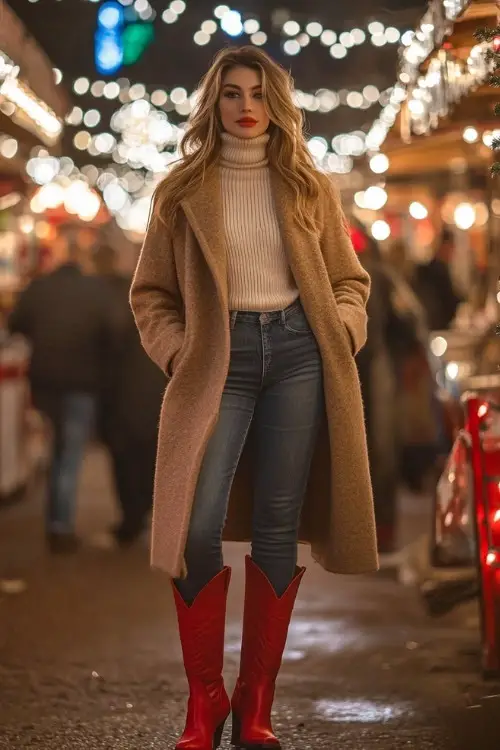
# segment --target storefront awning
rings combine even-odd
[[[4,0],[0,0],[0,103],[4,112],[18,125],[34,134],[40,142],[51,145],[58,141],[62,133],[64,117],[70,108],[70,102],[63,89],[56,85],[52,64],[22,23]]]

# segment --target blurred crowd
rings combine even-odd
[[[103,533],[102,544],[127,546],[139,537],[145,527],[152,499],[157,427],[165,378],[143,351],[129,304],[130,279],[118,271],[116,252],[107,246],[98,247],[91,259],[84,258],[73,230],[68,227],[59,234],[57,252],[58,265],[34,279],[21,294],[8,322],[11,333],[25,336],[31,347],[29,375],[33,405],[47,418],[52,440],[52,454],[48,483],[46,514],[46,533],[48,545],[53,552],[65,553],[75,551],[80,544],[75,532],[76,503],[79,473],[89,439],[99,439],[109,451],[121,522]]]
[[[75,532],[76,503],[79,474],[88,442],[95,438],[105,445],[110,455],[120,519],[114,528],[103,530],[101,545],[121,547],[130,545],[141,535],[147,523],[153,491],[158,420],[166,379],[144,353],[129,305],[130,277],[118,271],[116,253],[108,246],[99,246],[89,259],[78,245],[77,236],[70,227],[60,232],[54,254],[58,262],[26,286],[8,320],[9,332],[26,337],[32,350],[29,373],[33,405],[45,416],[53,440],[46,504],[46,535],[49,548],[56,553],[75,552],[80,542]],[[454,318],[460,299],[453,286],[447,261],[452,237],[443,234],[434,258],[424,265],[408,265],[404,248],[394,247],[390,259],[382,254],[377,243],[355,219],[351,224],[354,247],[373,282],[368,308],[369,318],[368,341],[357,360],[365,407],[380,553],[394,551],[398,489],[403,481],[414,491],[426,490],[428,478],[434,478],[438,461],[449,450],[436,393],[436,382],[428,354],[429,331],[446,329]]]
[[[381,553],[395,551],[397,493],[402,482],[414,492],[427,491],[432,486],[443,459],[450,447],[450,439],[445,426],[445,415],[437,396],[437,384],[429,347],[431,331],[448,329],[456,315],[461,300],[454,288],[448,264],[452,239],[448,233],[443,233],[435,249],[435,254],[426,264],[409,263],[407,249],[403,246],[394,245],[390,256],[382,255],[378,244],[358,222],[352,220],[352,238],[355,249],[372,282],[372,289],[368,305],[368,341],[357,358],[365,409],[377,524],[378,544]]]

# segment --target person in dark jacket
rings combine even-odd
[[[115,543],[122,547],[132,544],[143,532],[152,503],[159,417],[166,380],[165,376],[144,352],[129,303],[129,293],[132,279],[119,274],[116,269],[116,255],[112,248],[101,245],[94,257],[96,270],[107,286],[110,300],[115,308],[115,314],[124,321],[124,332],[119,355],[112,364],[107,380],[107,388],[102,400],[101,429],[103,439],[111,455],[115,486],[121,513],[121,521],[112,531]]]
[[[80,253],[75,233],[69,228],[61,228],[55,249],[59,264],[54,270],[33,280],[20,295],[8,322],[9,332],[25,336],[32,347],[29,374],[33,404],[47,417],[51,425],[53,442],[48,491],[46,521],[47,541],[52,552],[73,552],[78,546],[78,540],[74,533],[78,476],[87,442],[90,436],[96,409],[96,399],[101,387],[107,359],[113,357],[113,346],[117,338],[118,321],[114,317],[108,303],[106,288],[101,280],[83,274],[79,265]]]
[[[425,264],[417,264],[414,269],[413,282],[413,287],[426,312],[428,326],[432,331],[447,330],[455,317],[459,305],[462,300],[455,290],[450,271],[449,265],[454,249],[454,240],[450,230],[444,229],[436,256]]]
[[[409,285],[399,271],[386,262],[377,243],[367,234],[363,226],[353,219],[351,223],[353,243],[361,262],[371,279],[371,292],[367,307],[368,317],[368,335],[366,345],[356,357],[364,402],[371,470],[374,493],[378,545],[380,554],[395,552],[397,517],[397,498],[399,485],[402,480],[413,489],[420,489],[422,476],[431,471],[438,454],[438,419],[433,406],[434,386],[426,354],[426,344],[428,337],[424,311]],[[411,380],[412,390],[406,384]]]

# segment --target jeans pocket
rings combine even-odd
[[[311,334],[311,329],[305,313],[301,307],[296,306],[290,311],[285,313],[284,327],[286,330],[297,335],[304,335]]]

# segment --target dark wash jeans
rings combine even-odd
[[[185,553],[188,577],[175,582],[184,600],[191,603],[198,593],[223,567],[221,538],[226,517],[231,486],[242,451],[251,427],[255,448],[252,536],[252,558],[269,579],[278,596],[282,595],[294,576],[297,559],[298,526],[311,462],[323,410],[323,390],[322,364],[318,347],[299,300],[285,310],[265,313],[231,312],[231,353],[229,371],[222,398],[218,421],[207,446],[197,485]]]
[[[86,449],[95,420],[96,408],[96,400],[93,395],[81,392],[68,392],[70,393],[51,394],[50,398],[45,398],[40,408],[50,420],[53,431],[53,448],[49,479],[46,519],[46,529],[48,533],[65,534],[74,534],[79,473],[82,465]]]

